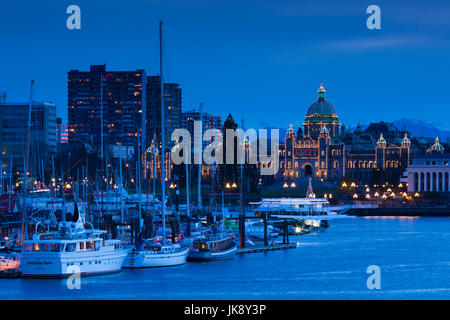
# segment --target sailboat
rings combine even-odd
[[[188,254],[190,250],[190,246],[185,246],[173,243],[168,243],[166,237],[166,229],[165,225],[166,217],[166,205],[164,200],[160,202],[162,210],[162,230],[163,234],[161,244],[154,239],[147,239],[142,241],[139,245],[134,248],[126,260],[125,267],[130,268],[139,268],[162,267],[175,266],[185,264]],[[162,50],[162,20],[159,27],[160,49],[160,69],[161,91],[161,140],[162,144],[161,163],[165,163],[165,142],[164,125],[165,121],[164,112],[165,108],[164,99],[164,86],[162,65],[163,67],[162,59],[163,55]],[[162,199],[165,199],[165,171],[163,167],[161,173]]]

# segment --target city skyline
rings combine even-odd
[[[327,98],[339,111],[343,124],[350,125],[366,122],[368,111],[372,121],[392,121],[404,118],[419,119],[449,127],[445,105],[450,97],[445,87],[445,72],[450,64],[448,38],[450,26],[445,17],[450,8],[445,2],[435,1],[435,6],[423,7],[417,2],[380,3],[382,24],[381,30],[368,30],[365,24],[368,16],[365,12],[366,6],[354,0],[338,6],[325,0],[318,9],[309,1],[299,4],[288,0],[276,6],[274,2],[264,1],[256,5],[245,3],[237,10],[224,2],[194,4],[177,1],[160,2],[156,1],[146,2],[132,1],[126,6],[116,1],[90,3],[85,1],[78,1],[82,14],[82,30],[68,30],[65,25],[67,3],[54,4],[42,1],[40,5],[25,1],[6,1],[0,14],[0,33],[5,47],[11,49],[0,54],[0,88],[7,92],[9,101],[28,101],[29,79],[36,79],[35,100],[47,100],[56,104],[63,122],[67,122],[67,72],[73,69],[85,70],[92,64],[106,64],[109,70],[134,70],[142,68],[150,75],[158,74],[157,22],[162,18],[165,22],[166,82],[179,83],[183,91],[183,110],[189,110],[204,102],[204,111],[220,115],[224,120],[229,112],[239,121],[244,117],[246,127],[287,127],[291,123],[298,128],[309,105],[314,101],[317,88],[322,81],[327,90]],[[424,108],[441,112],[442,116],[438,118],[431,112],[423,113]],[[18,7],[25,4],[30,10],[19,13]],[[7,12],[18,13],[13,22]],[[11,27],[15,30],[13,38],[8,31]],[[37,24],[23,22],[37,19]],[[275,112],[281,104],[283,112]]]

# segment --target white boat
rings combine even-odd
[[[246,221],[245,225],[247,238],[253,242],[259,242],[264,241],[264,222],[262,221]],[[275,230],[274,226],[268,222],[267,227],[267,237],[269,244],[273,243],[275,239],[279,234]]]
[[[80,217],[76,207],[76,213],[73,221],[63,221],[58,224],[58,230],[54,233],[41,234],[35,233],[32,240],[25,240],[22,247],[20,271],[23,277],[44,278],[59,278],[68,277],[78,272],[81,276],[93,275],[99,275],[120,272],[123,264],[131,248],[124,247],[120,240],[116,240],[108,239],[106,231],[96,230],[91,225],[91,229],[85,229],[84,224]]]
[[[153,241],[145,241],[140,246],[132,250],[126,260],[124,266],[126,268],[144,268],[161,267],[178,266],[186,263],[186,260],[189,253],[190,247],[184,247],[178,244],[174,244],[168,243],[164,244],[160,244]]]

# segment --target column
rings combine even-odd
[[[422,173],[420,170],[418,173],[418,187],[417,191],[420,192],[422,191]]]
[[[447,192],[450,192],[450,172],[447,172]]]
[[[440,176],[441,174],[442,173],[438,172],[436,174],[437,186],[437,190],[435,190],[439,192],[443,191],[441,189],[442,180]]]
[[[426,192],[430,191],[428,189],[428,172],[424,172],[424,191]]]
[[[430,190],[428,190],[432,192],[435,191],[433,185],[434,181],[433,172],[430,172]]]

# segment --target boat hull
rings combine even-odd
[[[78,273],[82,276],[96,276],[117,273],[121,271],[124,262],[128,254],[129,249],[124,249],[119,252],[101,255],[93,253],[76,256],[72,255],[41,256],[34,254],[23,254],[21,261],[21,265],[19,270],[23,278],[66,278]]]
[[[193,250],[189,253],[188,260],[189,261],[215,261],[222,260],[231,259],[235,257],[237,253],[237,245],[235,244],[230,248],[225,250],[219,251],[201,251]]]
[[[164,267],[177,266],[185,264],[189,253],[190,248],[185,248],[176,252],[168,253],[160,253],[156,254],[151,251],[137,251],[130,253],[126,260],[124,264],[124,268],[129,268],[133,269],[140,268],[151,268]]]

